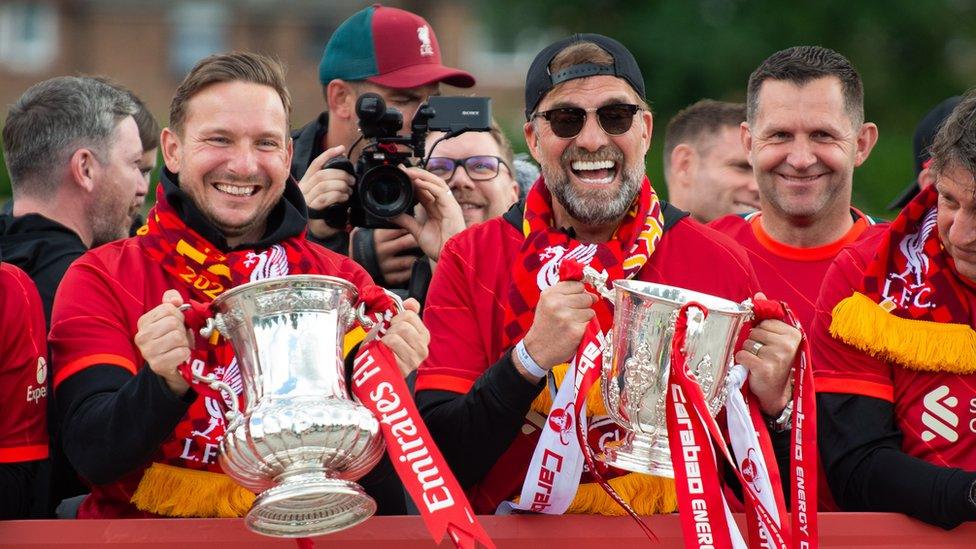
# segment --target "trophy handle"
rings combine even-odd
[[[582,281],[594,287],[600,296],[612,303],[614,302],[614,293],[612,289],[607,286],[608,276],[606,272],[600,272],[589,266],[583,267],[583,274]]]
[[[601,370],[603,379],[605,383],[610,373],[613,356],[613,348],[612,344],[613,332],[612,328],[606,332],[605,341],[602,351],[602,366]]]
[[[355,313],[356,319],[363,327],[367,331],[372,330],[376,323],[374,320],[370,319],[366,312],[366,301],[361,301]],[[396,294],[385,288],[383,290],[387,296],[392,300],[396,315],[404,312],[403,300]]]
[[[208,387],[212,390],[221,395],[221,400],[226,404],[229,409],[224,412],[225,419],[228,424],[240,415],[239,405],[236,393],[230,385],[218,379],[215,374],[210,374],[206,376],[201,375],[189,368],[191,374],[194,380]]]
[[[202,375],[185,362],[179,367],[184,378],[190,377],[194,381],[207,387],[216,393],[229,409],[224,414],[228,423],[240,415],[237,395],[230,385],[218,379],[215,374]],[[220,331],[220,319],[209,316],[209,305],[191,300],[177,308],[183,313],[187,326],[198,333],[197,344],[205,344],[215,331]]]

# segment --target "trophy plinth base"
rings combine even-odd
[[[624,470],[661,477],[674,478],[674,471],[667,442],[645,434],[637,433],[628,435],[624,441],[610,442],[605,447],[605,453],[598,458],[608,465]]]
[[[324,472],[305,473],[280,477],[278,485],[260,494],[245,519],[246,525],[255,532],[266,535],[280,537],[308,537],[328,534],[352,527],[371,517],[376,512],[376,503],[357,483],[327,477]]]

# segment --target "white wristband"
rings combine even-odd
[[[530,375],[541,378],[546,378],[548,371],[539,366],[539,365],[531,356],[525,347],[524,340],[520,340],[514,349],[514,350],[517,355],[519,360],[524,368]]]

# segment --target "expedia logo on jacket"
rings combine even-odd
[[[46,361],[44,357],[38,357],[35,378],[38,385],[29,384],[26,389],[26,402],[35,404],[40,403],[42,399],[46,399],[47,393],[47,387],[46,383],[48,370]]]

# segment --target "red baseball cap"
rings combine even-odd
[[[334,79],[353,81],[365,80],[387,87],[400,89],[416,87],[441,82],[458,87],[472,87],[475,82],[474,76],[464,71],[444,66],[441,62],[440,48],[433,30],[425,19],[408,11],[375,4],[356,13],[340,25],[327,43],[319,69],[320,82],[326,84]]]

